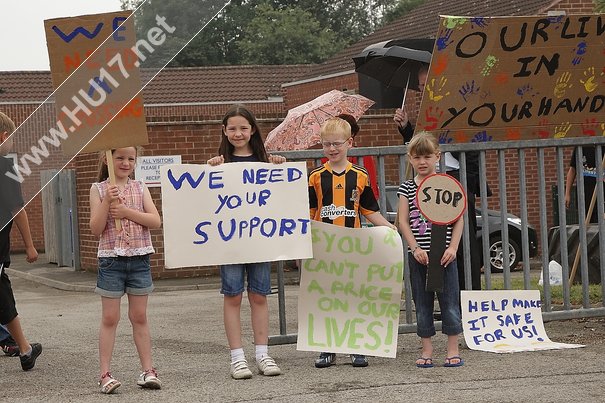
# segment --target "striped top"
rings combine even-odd
[[[115,219],[108,216],[107,222],[104,230],[100,237],[97,257],[138,256],[150,254],[155,252],[152,245],[150,232],[148,228],[127,219],[121,219],[122,230],[118,233],[115,223]],[[143,182],[129,179],[123,190],[119,195],[121,202],[131,209],[140,211],[144,211],[143,201],[144,191],[144,187]],[[101,202],[105,196],[109,185],[108,180],[102,182],[92,184],[98,188]]]
[[[364,168],[353,164],[349,162],[345,170],[339,173],[333,172],[328,162],[314,169],[309,173],[309,191],[310,213],[311,219],[345,227],[356,228],[361,227],[360,214],[365,216],[379,211],[379,205],[369,184],[368,173]]]
[[[430,250],[431,232],[432,223],[425,217],[422,214],[418,208],[417,203],[417,192],[418,186],[415,181],[412,179],[401,184],[397,192],[398,196],[406,198],[408,202],[409,212],[409,222],[412,232],[417,243],[422,249],[428,252]],[[447,224],[446,247],[450,245],[452,232],[452,224],[448,225]],[[411,249],[408,246],[408,249],[411,253]]]

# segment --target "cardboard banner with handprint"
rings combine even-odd
[[[442,143],[476,142],[605,135],[605,15],[571,15],[563,16],[499,17],[490,18],[442,16],[416,127],[416,131],[427,130],[434,132]]]

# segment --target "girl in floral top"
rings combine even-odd
[[[415,304],[417,323],[417,335],[421,338],[422,348],[421,356],[415,361],[418,368],[433,368],[433,348],[431,338],[436,334],[433,315],[435,292],[426,290],[427,267],[429,262],[429,252],[431,236],[431,224],[422,214],[418,207],[416,193],[419,185],[426,177],[435,173],[440,156],[439,144],[431,133],[423,132],[414,135],[408,146],[409,161],[417,174],[414,178],[401,184],[398,191],[399,201],[399,226],[409,246],[409,260],[412,295]],[[452,224],[448,225],[446,241],[447,247],[440,262],[444,269],[443,292],[436,292],[442,315],[442,332],[447,335],[447,354],[444,367],[457,367],[463,365],[463,360],[459,357],[458,336],[462,332],[461,315],[459,301],[458,271],[456,264],[456,254],[463,227],[463,219],[461,218]]]
[[[98,182],[93,184],[90,191],[90,227],[93,234],[100,237],[98,252],[99,263],[96,292],[101,295],[102,305],[102,317],[99,338],[100,374],[99,386],[102,393],[111,394],[122,384],[110,374],[110,363],[114,345],[117,326],[120,318],[120,299],[125,293],[129,296],[128,315],[133,328],[133,336],[142,368],[137,384],[143,388],[160,389],[161,383],[152,364],[151,351],[151,341],[146,311],[148,298],[153,289],[150,265],[150,254],[154,252],[151,240],[150,229],[160,228],[161,220],[148,189],[139,181],[132,180],[131,176],[134,170],[137,154],[135,146],[113,150],[112,155],[115,178],[115,184],[110,184],[107,163],[104,152],[100,162]],[[117,229],[116,221],[121,224],[121,230]]]

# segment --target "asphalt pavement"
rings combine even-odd
[[[578,320],[549,322],[545,324],[550,340],[564,342],[589,342],[584,348],[508,354],[497,354],[469,350],[463,344],[461,353],[466,365],[458,368],[443,368],[445,337],[439,333],[434,339],[436,368],[420,369],[413,364],[419,355],[419,340],[415,334],[399,334],[397,358],[393,359],[372,357],[368,368],[353,368],[347,356],[338,354],[337,365],[324,369],[314,369],[315,352],[296,351],[296,345],[270,346],[269,352],[284,372],[282,376],[264,378],[254,369],[253,379],[233,381],[229,374],[229,351],[223,328],[221,296],[218,277],[187,279],[156,280],[156,290],[149,299],[148,313],[151,331],[154,362],[164,386],[160,391],[143,390],[136,386],[139,364],[127,316],[127,298],[122,299],[122,316],[118,328],[111,373],[123,383],[113,396],[104,396],[98,390],[98,331],[100,315],[100,299],[93,291],[96,277],[94,273],[78,272],[44,263],[44,255],[36,264],[28,265],[22,256],[16,256],[9,271],[23,328],[30,341],[42,342],[44,349],[33,371],[21,372],[18,358],[0,356],[0,402],[95,402],[99,401],[228,402],[257,401],[294,402],[328,401],[375,402],[405,402],[454,400],[467,402],[566,402],[575,398],[590,402],[604,401],[605,343],[602,337],[593,336],[605,334],[604,320]],[[297,285],[286,285],[286,303],[287,333],[296,333]],[[254,350],[248,303],[244,302],[242,310],[242,328],[245,350],[249,363],[254,364]],[[277,295],[269,296],[271,313],[270,334],[279,333]],[[286,280],[292,283],[298,272],[286,272]]]

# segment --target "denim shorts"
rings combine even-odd
[[[260,295],[269,295],[271,292],[271,282],[270,278],[271,270],[271,262],[263,262],[261,263],[253,263],[225,265],[221,266],[221,294],[229,296],[235,296],[243,293],[244,289],[244,277],[247,272],[248,292],[253,292]]]
[[[150,255],[141,255],[143,256],[121,257],[103,257],[99,258],[99,264],[97,280],[97,285],[94,291],[104,297],[115,298],[121,298],[125,293],[133,295],[147,295],[151,293],[154,287],[152,281],[150,265]]]

